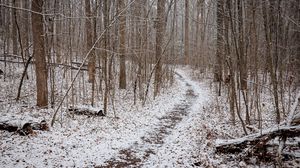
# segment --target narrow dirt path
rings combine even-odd
[[[180,74],[176,73],[176,74],[181,82],[184,82],[186,91],[185,95],[185,99],[180,102],[182,103],[177,104],[173,109],[164,116],[159,119],[159,123],[153,127],[152,131],[148,132],[147,134],[140,138],[140,140],[135,142],[134,144],[127,148],[119,151],[118,155],[105,162],[104,165],[98,166],[96,167],[114,167],[118,168],[125,167],[142,167],[144,162],[148,159],[150,155],[156,155],[155,151],[164,145],[165,141],[165,138],[169,136],[174,130],[175,126],[182,121],[184,117],[187,117],[190,108],[193,104],[198,96],[194,92],[193,87],[192,89],[191,84],[186,81]]]

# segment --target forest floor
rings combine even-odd
[[[115,106],[116,116],[111,113],[107,117],[70,116],[65,112],[60,114],[59,121],[48,131],[39,132],[35,135],[24,136],[0,130],[0,168],[13,167],[196,167],[257,167],[257,165],[248,165],[242,161],[235,160],[233,156],[215,154],[215,142],[217,138],[225,139],[242,136],[242,129],[238,126],[229,125],[229,115],[224,111],[227,111],[213,95],[209,79],[196,80],[192,76],[191,70],[187,68],[176,69],[175,81],[173,86],[166,90],[153,101],[144,106],[134,105],[129,101],[132,95],[125,93],[117,96]],[[50,122],[54,109],[37,109],[33,103],[25,105],[21,102],[11,105],[4,100],[0,105],[0,122],[9,120],[24,121],[39,121],[43,119]],[[7,85],[1,83],[3,89]]]
[[[189,80],[183,73],[178,72],[176,74],[181,86],[180,88],[185,91],[182,99],[169,111],[163,116],[158,118],[158,122],[155,124],[150,126],[150,130],[137,141],[128,147],[123,149],[119,150],[117,155],[107,161],[103,165],[99,165],[99,167],[158,167],[171,167],[192,166],[200,151],[195,150],[202,144],[203,146],[203,137],[199,133],[206,135],[206,130],[202,128],[202,132],[199,132],[202,127],[204,122],[200,120],[201,116],[205,115],[204,106],[209,100],[209,95],[208,91],[203,89],[194,82]]]
[[[112,115],[105,117],[96,117],[76,116],[73,118],[65,114],[61,114],[62,125],[56,124],[47,132],[37,132],[37,135],[31,136],[22,136],[4,131],[0,131],[0,167],[101,167],[165,167],[175,167],[190,166],[199,161],[199,156],[205,154],[199,148],[205,149],[208,141],[206,143],[208,126],[206,126],[207,112],[205,108],[211,99],[207,83],[201,83],[193,81],[189,78],[186,72],[182,70],[177,70],[175,78],[174,86],[166,90],[152,102],[144,106],[133,105],[125,100],[129,98],[119,97],[124,100],[115,105],[117,119]],[[39,121],[43,119],[49,122],[53,113],[53,109],[35,109],[33,102],[31,109],[29,105],[18,104],[8,105],[3,103],[1,109],[1,121],[13,120],[20,121]]]

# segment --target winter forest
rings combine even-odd
[[[95,167],[99,168],[122,167],[203,167],[207,168],[248,167],[300,167],[300,0],[295,0],[0,0],[0,168],[22,167]]]

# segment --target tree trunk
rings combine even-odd
[[[13,55],[18,55],[18,35],[16,21],[17,15],[16,17],[17,13],[16,15],[16,9],[12,8],[14,9],[11,9],[12,13],[11,18],[12,16],[12,40],[13,44],[12,42],[13,46]],[[16,3],[15,2],[17,1],[13,0],[13,4],[15,7]]]
[[[87,37],[86,42],[86,51],[88,52],[93,46],[93,27],[94,29],[93,22],[92,13],[91,11],[90,0],[85,0],[85,8],[86,16],[88,17],[86,20],[86,33]],[[94,101],[95,83],[95,66],[96,62],[94,50],[89,54],[88,65],[89,83],[92,83],[92,88],[91,103],[92,107],[94,105]]]
[[[224,50],[223,49],[223,38],[224,34],[223,27],[223,21],[224,9],[223,11],[224,1],[222,0],[218,0],[217,3],[217,47],[215,64],[214,71],[214,80],[215,82],[219,82],[218,89],[218,95],[221,96],[221,91],[222,73],[223,73],[222,70],[223,69],[222,62]]]
[[[232,4],[230,0],[227,0],[226,2],[226,6],[228,10],[228,12],[230,24],[232,36],[232,40],[234,45],[235,53],[236,51],[237,58],[239,58],[239,52],[237,44],[236,26],[233,21],[235,20],[234,14],[232,11],[233,9],[233,12],[235,8],[232,8]],[[240,103],[237,96],[235,84],[236,84],[234,80],[235,78],[235,73],[233,66],[229,66],[232,67],[231,74],[232,83],[231,84],[232,90],[234,95],[231,96],[233,96],[236,109],[236,111],[238,118],[240,121],[243,129],[246,135],[247,133],[246,127],[241,115],[240,110]],[[237,82],[237,88],[239,88],[239,82]],[[229,61],[231,61],[231,58],[229,57],[230,58]],[[230,62],[229,64],[231,64]]]
[[[292,54],[295,59],[295,64],[294,62],[296,69],[295,67],[296,81],[296,87],[299,88],[300,88],[300,59],[299,55],[300,51],[300,33],[299,29],[300,17],[300,1],[298,0],[294,0],[289,3],[291,3],[291,7],[290,11],[291,15],[291,21],[293,22],[292,26],[291,26],[293,30],[291,34],[292,34],[292,43],[294,48],[292,52]]]
[[[250,120],[248,104],[247,91],[247,59],[245,54],[244,39],[244,29],[243,10],[243,4],[242,0],[238,0],[237,8],[238,10],[238,28],[239,50],[238,65],[240,74],[239,79],[240,84],[240,88],[242,91],[243,98],[245,103],[246,113],[246,124],[250,124]]]
[[[162,50],[163,40],[165,15],[165,0],[159,0],[157,4],[156,29],[156,63],[155,78],[154,85],[155,83],[154,90],[154,97],[155,97],[159,94],[160,90],[161,83],[162,67],[162,59],[163,55]]]
[[[233,125],[235,125],[235,120],[236,122],[235,115],[235,99],[236,95],[235,80],[233,69],[233,64],[231,58],[230,42],[229,33],[229,11],[228,11],[229,9],[228,4],[230,0],[227,0],[225,7],[226,11],[226,16],[228,17],[223,17],[224,21],[224,35],[226,44],[224,50],[227,58],[226,61],[229,70],[229,74],[227,77],[229,81],[230,82],[227,82],[229,86],[228,85],[229,92],[229,96],[230,114],[231,115],[230,119]],[[226,84],[226,79],[225,82]]]
[[[241,90],[246,90],[247,88],[247,65],[246,60],[247,60],[245,55],[244,38],[244,27],[243,10],[243,4],[242,0],[238,0],[238,28],[239,50],[239,60],[238,64],[240,73],[240,80]]]
[[[30,27],[31,26],[27,25],[25,27],[25,33],[24,37],[25,37],[24,43],[25,45],[24,44],[25,49],[24,47],[25,51],[25,57],[28,58],[29,56],[30,40]],[[27,14],[23,15],[26,17],[24,19],[26,23],[30,23],[30,19],[29,16],[30,16],[28,12],[24,12]],[[29,7],[29,2],[27,1],[23,2],[25,3],[25,8],[28,9]]]
[[[280,123],[280,117],[279,104],[277,87],[278,83],[276,74],[274,69],[274,65],[273,62],[274,62],[271,50],[272,50],[272,35],[274,20],[273,16],[269,16],[272,15],[274,13],[273,8],[271,3],[271,9],[269,15],[268,14],[269,8],[267,8],[266,0],[263,0],[262,3],[262,11],[264,20],[265,36],[267,45],[266,52],[268,65],[267,66],[268,70],[270,73],[273,89],[274,102],[276,114],[276,119],[277,123]]]
[[[32,25],[33,41],[34,45],[33,49],[36,67],[36,76],[37,96],[37,106],[42,107],[47,107],[48,103],[48,88],[47,84],[48,72],[46,63],[46,59],[44,43],[43,21],[43,15],[37,14],[42,12],[43,0],[33,0],[32,3],[32,11],[37,12],[37,13],[32,13]]]
[[[138,58],[137,60],[138,64],[137,75],[137,82],[139,99],[142,100],[143,100],[143,94],[144,90],[143,85],[144,82],[142,76],[142,72],[144,68],[142,63],[143,59],[143,54],[142,49],[143,51],[142,45],[143,47],[142,34],[142,27],[141,25],[143,24],[141,20],[139,19],[135,22],[136,30],[136,50]],[[139,2],[135,5],[135,16],[138,17],[143,17],[141,11],[142,13],[142,4],[143,3]]]
[[[185,64],[188,65],[190,60],[188,59],[190,59],[189,56],[189,0],[185,0],[185,26],[184,31],[185,29],[184,36],[184,50]]]
[[[120,20],[119,26],[120,40],[119,48],[120,56],[120,65],[119,87],[121,89],[126,89],[126,66],[125,62],[126,42],[126,12],[123,12],[121,15],[119,20]],[[125,6],[125,2],[122,0],[120,1],[119,2],[119,9],[118,13],[120,13],[123,9],[124,11]]]
[[[87,49],[86,49],[88,52],[93,45],[93,26],[92,22],[93,22],[91,10],[90,4],[90,0],[85,0],[85,7],[86,17],[89,17],[86,20],[85,27],[86,25],[86,36],[87,34],[86,45]],[[94,83],[95,79],[95,55],[93,51],[91,53],[90,51],[88,65],[89,81],[90,83]]]
[[[109,0],[104,0],[103,8],[104,12],[104,26],[106,30],[104,36],[104,49],[105,47],[103,62],[104,66],[103,64],[104,82],[105,82],[104,99],[104,107],[103,109],[105,116],[107,113],[108,98],[109,94],[109,83],[108,66],[108,51],[107,51],[109,48],[109,32],[108,28],[109,24],[109,10],[110,4]]]

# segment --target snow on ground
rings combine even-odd
[[[0,167],[62,167],[92,167],[96,165],[100,165],[113,156],[120,150],[129,146],[138,140],[152,127],[159,122],[158,118],[162,117],[184,98],[185,91],[182,87],[182,83],[177,81],[174,86],[155,99],[152,103],[146,104],[145,107],[138,106],[133,106],[131,102],[125,100],[119,102],[115,106],[118,118],[108,117],[93,117],[77,116],[73,119],[63,113],[59,120],[62,119],[62,127],[57,121],[54,127],[48,132],[38,132],[36,136],[23,137],[16,134],[4,131],[0,131]],[[1,121],[7,120],[12,116],[17,119],[27,120],[27,118],[40,119],[45,119],[49,122],[53,113],[53,109],[47,110],[41,110],[33,108],[22,107],[14,108],[14,104],[10,106],[2,104],[1,115]]]
[[[190,85],[190,89],[193,90],[196,97],[191,107],[187,111],[188,115],[175,127],[170,136],[167,137],[162,147],[157,150],[156,154],[150,157],[145,164],[145,167],[154,167],[158,165],[161,167],[185,167],[190,166],[197,161],[199,154],[199,147],[205,137],[203,132],[198,132],[204,123],[201,119],[201,115],[206,115],[203,109],[208,101],[210,100],[209,90],[207,90],[207,86],[203,83],[199,83],[188,79],[190,78],[181,70],[177,70],[177,73],[181,75],[187,84]],[[186,87],[184,82],[181,87]]]
[[[166,90],[153,101],[147,101],[145,106],[133,104],[133,96],[131,92],[123,91],[116,92],[114,110],[111,106],[107,117],[69,116],[64,108],[60,111],[55,125],[50,131],[42,132],[38,131],[36,135],[22,136],[4,131],[0,131],[0,167],[118,167],[192,167],[196,166],[205,167],[258,167],[254,165],[248,165],[244,162],[236,160],[233,155],[220,155],[215,153],[215,140],[220,139],[229,139],[233,137],[241,137],[243,133],[239,123],[235,127],[229,123],[229,116],[225,98],[218,98],[214,96],[211,81],[202,77],[201,80],[196,80],[192,74],[192,70],[188,68],[178,68],[176,72],[174,85]],[[37,109],[34,105],[34,101],[30,98],[35,84],[28,81],[24,85],[23,101],[17,103],[12,100],[16,86],[15,82],[0,82],[1,92],[6,94],[0,95],[0,121],[11,121],[16,122],[20,125],[25,122],[46,120],[50,122],[55,109]],[[83,104],[79,107],[92,108]],[[101,108],[101,103],[96,105]],[[116,118],[113,113],[115,109]],[[268,167],[273,165],[262,165]]]

